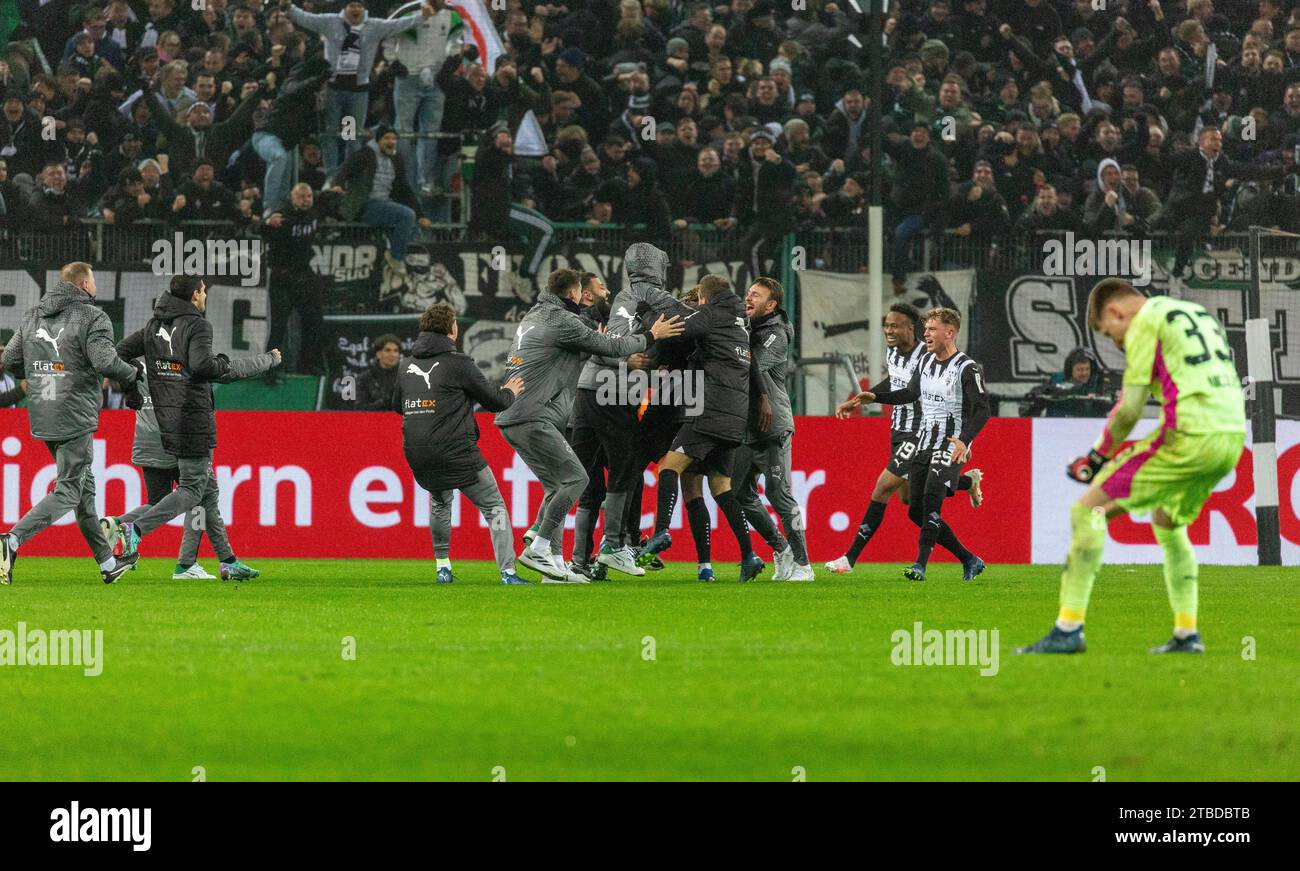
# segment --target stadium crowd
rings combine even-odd
[[[471,184],[473,235],[504,239],[530,234],[547,221],[644,225],[644,239],[661,245],[703,223],[744,239],[756,258],[792,229],[863,226],[872,180],[867,18],[837,2],[572,0],[557,4],[515,0],[486,4],[505,50],[486,70],[461,15],[438,0],[389,21],[396,3],[206,0],[198,11],[182,0],[23,0],[0,67],[0,220],[9,226],[54,230],[93,216],[109,222],[219,220],[254,226],[288,208],[294,182],[310,186],[316,216],[383,226],[390,240],[390,265],[400,271],[406,246],[431,219],[449,219],[447,194],[459,192],[461,143],[480,145]],[[1198,237],[1254,223],[1300,231],[1295,155],[1300,146],[1300,6],[1283,0],[893,0],[885,23],[882,179],[893,240],[896,287],[912,265],[910,242],[919,234],[947,229],[978,244],[1011,228],[1101,234],[1176,233],[1182,267]],[[530,111],[546,141],[536,157],[513,153]]]

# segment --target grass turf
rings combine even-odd
[[[1171,622],[1159,567],[1107,567],[1097,583],[1084,656],[1015,657],[1011,649],[1042,636],[1055,616],[1058,568],[993,565],[975,584],[964,584],[956,565],[936,565],[924,585],[901,580],[901,565],[860,565],[850,577],[819,572],[814,584],[772,584],[769,569],[758,581],[738,586],[731,564],[713,586],[695,582],[693,566],[672,563],[664,572],[582,587],[502,588],[488,563],[458,563],[456,584],[436,587],[432,562],[254,560],[264,577],[244,584],[170,580],[170,562],[147,560],[115,586],[103,587],[90,560],[19,559],[16,586],[0,588],[0,629],[103,629],[104,673],[91,679],[74,667],[0,667],[4,741],[0,742],[0,779],[190,779],[199,765],[210,779],[506,779],[791,779],[801,768],[809,779],[1093,779],[1098,765],[1109,779],[1297,779],[1300,775],[1294,569],[1202,568],[1201,603],[1206,656],[1150,656],[1145,649],[1167,639]],[[976,667],[893,666],[891,635],[918,622],[935,629],[999,629],[999,673],[981,678]],[[1256,639],[1257,659],[1243,659],[1243,637]],[[343,659],[344,636],[355,639],[356,660]]]

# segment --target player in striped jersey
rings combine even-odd
[[[961,321],[960,313],[951,308],[934,308],[926,313],[924,332],[927,353],[921,357],[907,387],[880,392],[870,391],[860,394],[861,401],[897,404],[919,402],[921,412],[917,440],[908,475],[913,493],[910,500],[909,516],[920,528],[917,560],[903,575],[914,581],[925,581],[928,560],[935,544],[943,545],[963,563],[963,580],[972,580],[986,568],[984,562],[964,547],[941,517],[943,500],[959,489],[962,465],[969,459],[969,447],[991,415],[989,398],[978,363],[956,349],[956,337]]]
[[[904,505],[909,501],[908,470],[916,450],[921,408],[919,399],[910,403],[894,405],[891,418],[891,460],[878,477],[868,506],[848,551],[842,556],[826,563],[826,569],[836,573],[851,572],[859,556],[883,521],[889,500],[896,492]],[[885,337],[888,377],[869,391],[840,404],[836,411],[837,418],[846,418],[863,403],[864,397],[890,390],[903,390],[910,384],[921,359],[926,353],[925,345],[919,338],[922,314],[907,303],[894,303],[884,318],[883,329]],[[957,489],[969,490],[973,506],[978,507],[982,500],[980,470],[974,470],[960,477]]]

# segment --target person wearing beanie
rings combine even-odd
[[[345,161],[336,173],[334,191],[343,195],[337,209],[343,221],[364,223],[385,230],[389,243],[389,250],[385,255],[386,263],[392,273],[402,276],[406,275],[405,260],[407,247],[417,234],[417,226],[428,227],[432,223],[421,212],[415,193],[410,187],[402,158],[397,149],[398,136],[394,128],[382,124],[376,131],[372,141]]]
[[[950,55],[950,51],[945,43],[937,39],[928,39],[923,44],[920,51],[924,71],[928,79],[940,78],[946,71]]]
[[[711,3],[700,1],[688,5],[686,20],[671,31],[670,37],[683,39],[688,43],[690,51],[690,61],[693,63],[707,60],[711,54],[705,40],[714,23]]]
[[[810,125],[804,120],[796,117],[787,121],[777,142],[778,150],[795,166],[796,172],[801,175],[805,172],[811,170],[821,174],[825,173],[830,165],[830,161],[820,147],[812,142]]]
[[[554,73],[557,88],[573,93],[579,98],[580,105],[575,115],[575,122],[585,129],[590,140],[594,141],[603,136],[609,123],[609,101],[603,87],[586,72],[587,58],[581,49],[571,46],[560,52],[555,62]]]
[[[884,139],[883,149],[894,162],[891,194],[898,216],[893,239],[893,290],[896,295],[906,292],[906,277],[915,268],[911,258],[911,242],[922,231],[939,225],[947,198],[949,186],[947,161],[932,145],[929,126],[923,122],[913,122],[908,139],[899,143]]]
[[[736,195],[731,214],[724,225],[727,229],[739,226],[746,233],[740,245],[746,256],[751,277],[769,274],[766,261],[776,255],[776,247],[784,234],[793,230],[793,188],[796,177],[794,165],[775,150],[775,137],[765,130],[759,130],[750,137],[748,153],[740,159]]]

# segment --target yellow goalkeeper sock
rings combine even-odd
[[[1093,583],[1099,569],[1103,554],[1106,522],[1104,513],[1077,503],[1071,507],[1072,542],[1061,580],[1060,605],[1057,626],[1066,631],[1072,631],[1083,624]]]
[[[1184,638],[1196,632],[1198,597],[1198,564],[1185,526],[1168,529],[1153,524],[1155,538],[1162,548],[1164,556],[1164,576],[1170,603],[1174,614],[1174,636]]]

